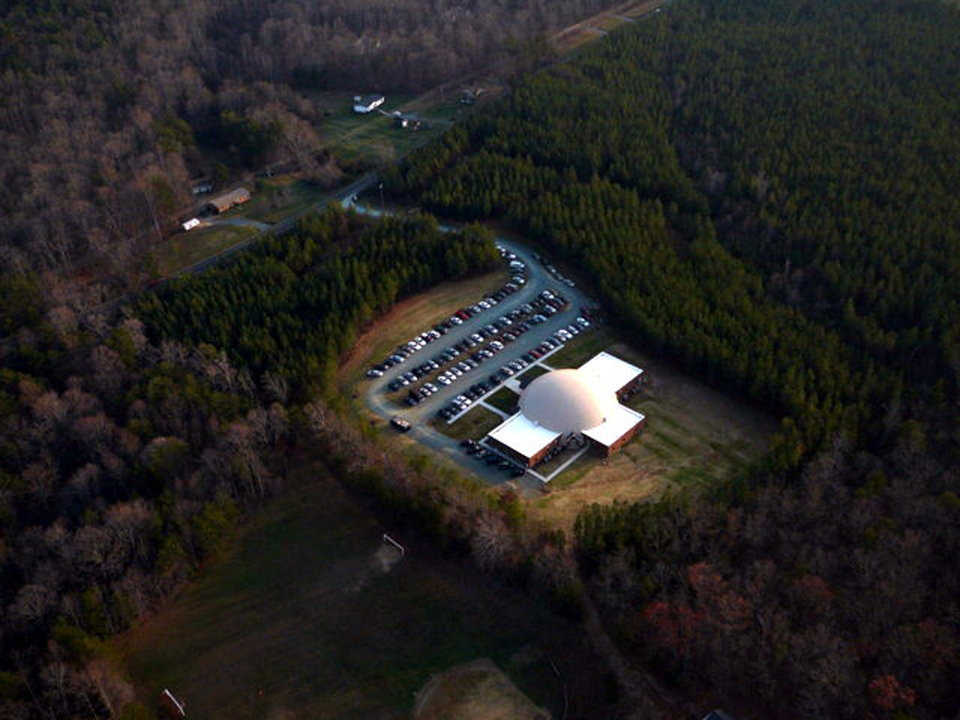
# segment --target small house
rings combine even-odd
[[[354,96],[354,100],[353,109],[355,113],[364,114],[371,112],[385,103],[385,97],[380,94],[371,94],[362,96]]]

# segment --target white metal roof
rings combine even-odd
[[[643,370],[606,352],[601,352],[581,366],[579,370],[590,378],[590,382],[599,389],[615,393],[644,372]]]
[[[597,426],[583,431],[583,435],[594,440],[608,448],[639,423],[643,421],[646,416],[618,403],[616,411],[607,416],[604,422]]]
[[[494,439],[525,457],[532,457],[559,437],[560,433],[551,430],[526,417],[521,413],[517,413],[505,421],[489,433],[489,437]]]
[[[618,403],[613,392],[602,388],[591,376],[575,369],[562,369],[552,371],[533,380],[520,397],[520,410],[527,418],[553,431],[560,433],[575,433],[600,424],[614,410]]]

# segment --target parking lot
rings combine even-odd
[[[531,364],[557,350],[568,340],[591,327],[589,300],[568,279],[565,283],[548,271],[538,257],[514,243],[502,239],[497,242],[506,263],[511,263],[512,278],[500,288],[455,313],[448,318],[398,346],[393,353],[368,369],[367,375],[384,409],[403,416],[415,426],[435,418],[451,423],[484,396],[496,390],[505,381],[521,373]]]

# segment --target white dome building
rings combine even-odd
[[[521,395],[519,403],[521,413],[528,419],[548,429],[561,434],[577,433],[599,425],[610,415],[615,412],[619,404],[614,393],[591,382],[589,377],[577,369],[553,370],[533,380]]]
[[[621,404],[619,398],[639,385],[644,371],[607,353],[600,353],[578,369],[553,370],[533,380],[520,395],[518,412],[488,434],[488,443],[497,450],[527,467],[533,467],[549,455],[552,450],[573,436],[580,436],[604,455],[610,455],[629,441],[644,424],[644,416]]]

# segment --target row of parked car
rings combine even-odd
[[[591,322],[579,316],[570,326],[558,329],[555,333],[524,355],[506,364],[490,375],[487,380],[476,383],[463,394],[455,398],[437,411],[437,417],[446,420],[450,420],[464,411],[479,399],[513,376],[521,372],[537,360],[563,345],[571,339],[591,326]]]
[[[557,312],[557,307],[567,307],[568,301],[560,295],[552,291],[545,291],[532,303],[527,303],[500,317],[421,366],[388,384],[388,389],[394,391],[412,383],[408,375],[412,375],[414,379],[419,379],[435,369],[456,358],[459,354],[467,352],[487,343],[486,347],[482,347],[437,376],[436,382],[445,386],[456,382],[458,378],[476,368],[505,349],[505,343],[513,342],[521,335],[531,329],[532,317],[529,322],[523,319],[531,315],[543,317],[538,311],[548,311]],[[405,402],[411,406],[417,405],[439,389],[432,383],[428,382],[417,388],[411,388]]]
[[[525,475],[526,469],[520,465],[507,459],[495,452],[486,448],[475,441],[467,439],[461,442],[464,452],[475,457],[490,466],[495,465],[499,468],[506,471],[510,475],[514,477]]]
[[[556,279],[572,288],[577,286],[571,278],[565,276],[553,265],[545,261],[538,253],[534,253],[534,256],[537,261],[542,263],[547,271],[553,275]]]
[[[396,348],[391,355],[369,369],[366,374],[368,378],[381,377],[389,368],[403,363],[414,354],[418,352],[470,318],[489,310],[511,294],[520,289],[526,282],[525,273],[517,273],[497,291],[468,307],[461,308],[449,318]]]

